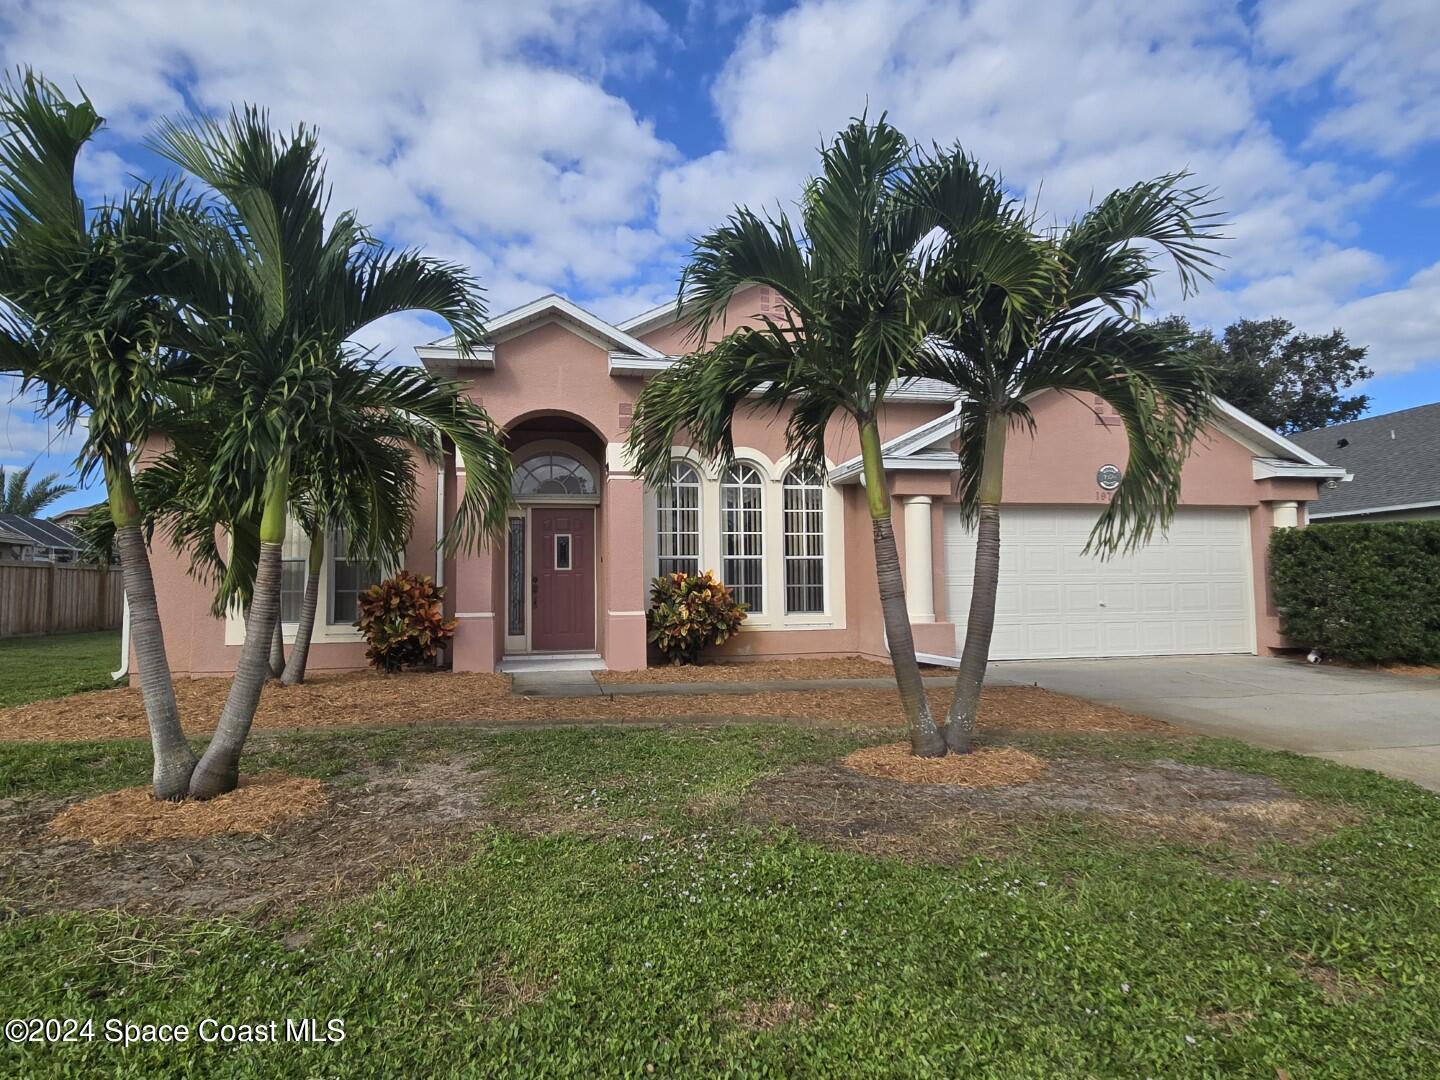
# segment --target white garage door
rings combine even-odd
[[[1080,508],[1004,508],[1001,517],[1001,565],[995,625],[990,655],[992,659],[1058,658],[1249,652],[1255,647],[1248,515],[1242,510],[1179,510],[1168,533],[1136,552],[1104,560],[1082,553],[1099,511]],[[957,624],[957,650],[963,647],[974,563],[974,538],[951,508],[945,520],[946,581],[949,618]]]

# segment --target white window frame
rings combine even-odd
[[[693,561],[693,570],[683,571],[697,574],[703,571],[702,556],[703,521],[701,473],[693,464],[682,459],[671,461],[667,483],[655,491],[656,519],[656,575],[672,573],[679,569],[674,564]],[[674,554],[682,547],[693,547],[693,555]],[[683,490],[691,500],[690,505],[683,505],[679,497]],[[666,539],[673,554],[667,555],[663,553]],[[693,524],[693,528],[681,527],[688,518]],[[689,538],[690,544],[681,544],[683,538]]]
[[[784,472],[781,484],[782,581],[783,609],[786,616],[822,617],[829,612],[830,580],[828,554],[828,516],[826,512],[827,492],[823,473],[819,468],[794,466]],[[818,608],[792,608],[790,574],[792,564],[818,563],[819,575],[820,604]],[[789,506],[791,492],[799,492],[806,504],[794,510]],[[802,554],[791,554],[791,538],[798,538],[802,547]],[[811,530],[806,524],[812,516],[818,516],[818,528]],[[814,587],[807,584],[793,586],[801,591]],[[799,530],[792,529],[792,517],[798,519]],[[810,554],[811,545],[818,546],[818,554]],[[815,505],[809,506],[812,494]]]
[[[721,578],[739,600],[747,604],[748,610],[758,615],[764,615],[768,609],[766,561],[766,478],[759,466],[739,459],[726,467],[721,477],[720,502]],[[753,564],[758,574],[757,581],[742,583],[731,580],[728,565],[732,562]],[[745,529],[745,514],[754,512],[759,517],[754,529]],[[727,499],[732,491],[738,495],[739,505],[733,508],[726,506]],[[742,590],[754,590],[759,595],[759,605],[754,604]],[[755,507],[746,507],[745,502],[748,494],[754,494]],[[752,538],[756,551],[746,552],[746,538]],[[738,540],[740,554],[729,554],[730,546]],[[737,517],[739,528],[730,528]],[[735,479],[747,474],[747,479]]]
[[[334,535],[327,535],[326,557],[321,570],[316,617],[312,635],[312,643],[343,643],[364,642],[363,636],[349,621],[333,622],[334,569],[338,550]],[[226,613],[224,643],[228,646],[243,645],[245,638],[244,612],[237,603]],[[292,515],[287,524],[292,548],[298,544],[304,553],[304,563],[308,577],[308,541],[297,519]],[[403,564],[403,552],[377,570],[381,578],[387,576]],[[298,622],[281,622],[283,640],[288,644],[293,643],[298,627]]]

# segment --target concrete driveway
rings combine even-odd
[[[1263,746],[1294,751],[1384,773],[1440,792],[1440,680],[1351,670],[1255,656],[1204,656],[1127,659],[992,662],[988,678],[995,684],[1037,685],[1176,723],[1200,733],[1238,738]]]

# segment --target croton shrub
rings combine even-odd
[[[651,606],[647,616],[648,639],[673,664],[694,664],[704,648],[722,643],[738,629],[745,619],[745,605],[736,600],[730,588],[708,571],[700,574],[673,573],[654,578],[651,587]]]
[[[444,588],[436,585],[432,577],[402,571],[392,577],[373,585],[358,597],[358,617],[355,625],[369,642],[366,656],[372,666],[387,673],[396,672],[407,666],[435,664],[440,644],[454,636],[456,620],[445,618],[443,611]]]
[[[1273,601],[1280,617],[1281,631],[1295,646],[1317,649],[1322,655],[1357,662],[1440,663],[1440,521],[1394,521],[1373,523],[1315,524],[1305,528],[1276,530],[1270,542],[1270,571]]]

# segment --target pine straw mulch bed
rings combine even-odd
[[[335,899],[367,890],[393,871],[409,866],[430,865],[462,856],[475,830],[498,819],[487,794],[495,781],[492,773],[474,770],[466,759],[424,763],[405,769],[395,766],[373,767],[351,775],[351,783],[323,785],[322,801],[308,813],[257,831],[109,844],[56,836],[51,823],[86,805],[63,799],[0,800],[0,915],[60,910],[120,910],[150,914],[280,914],[302,903]],[[233,795],[209,802],[167,806],[162,816],[204,814]]]
[[[1013,845],[1019,828],[1081,817],[1102,824],[1125,838],[1178,843],[1202,847],[1221,843],[1232,851],[1247,852],[1269,842],[1304,843],[1353,820],[1346,810],[1300,799],[1269,777],[1163,759],[1140,763],[1117,761],[1068,752],[1037,758],[1044,767],[1023,780],[1001,786],[933,782],[928,784],[870,774],[842,764],[801,766],[752,784],[738,805],[741,820],[754,825],[792,827],[803,837],[832,846],[868,854],[956,864],[980,855],[1003,857]]]
[[[877,678],[894,680],[892,664],[856,656],[831,658],[804,658],[785,660],[725,661],[683,665],[657,665],[642,671],[599,671],[594,674],[601,684],[714,682],[740,682],[768,680],[811,680]],[[953,675],[952,669],[921,665],[923,675]]]
[[[568,698],[512,698],[506,675],[426,673],[391,676],[355,673],[316,676],[296,688],[267,683],[254,723],[255,730],[329,729],[356,726],[466,725],[589,722],[661,722],[672,719],[712,717],[791,719],[825,725],[903,726],[898,694],[894,689],[799,690],[762,693]],[[148,732],[138,688],[125,687],[0,709],[0,741],[61,741],[144,738]],[[1174,730],[1162,722],[1034,687],[986,687],[979,722],[989,729],[1162,732]],[[186,734],[212,732],[230,685],[229,679],[193,679],[174,683]],[[928,691],[933,710],[942,716],[952,699],[949,689]]]
[[[902,741],[863,748],[853,752],[841,760],[842,765],[870,776],[909,784],[950,785],[978,788],[1001,787],[1030,782],[1044,773],[1049,766],[1044,760],[1023,750],[1011,747],[980,747],[965,755],[947,754],[942,757],[918,757],[911,753],[910,743]]]
[[[49,831],[56,837],[105,845],[141,841],[188,839],[235,833],[265,833],[324,809],[327,801],[324,783],[314,779],[269,772],[253,778],[242,777],[236,790],[210,800],[165,802],[154,799],[148,784],[92,797],[69,807],[50,822]]]

